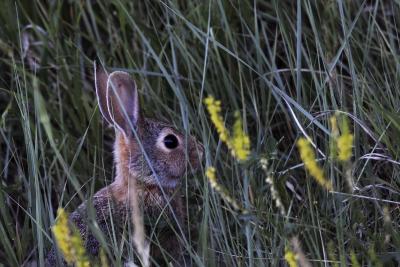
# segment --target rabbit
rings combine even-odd
[[[140,109],[138,91],[135,82],[126,72],[116,71],[109,74],[101,67],[95,65],[95,88],[100,111],[104,119],[115,128],[114,159],[116,173],[114,181],[108,186],[103,188],[96,193],[90,203],[85,200],[70,216],[70,221],[74,223],[79,231],[84,241],[87,252],[90,256],[95,257],[99,255],[100,245],[93,233],[88,228],[88,219],[87,206],[92,205],[95,211],[95,218],[98,226],[106,237],[111,239],[113,234],[112,226],[121,231],[129,225],[131,220],[130,213],[129,202],[128,182],[133,178],[136,184],[137,198],[143,211],[144,221],[157,221],[162,213],[168,223],[164,224],[164,228],[158,230],[163,234],[156,237],[162,246],[149,247],[152,260],[164,267],[169,261],[175,266],[186,266],[183,247],[179,241],[179,229],[183,229],[185,217],[182,197],[179,193],[179,185],[189,165],[195,170],[200,167],[204,148],[193,136],[187,137],[168,124],[157,120],[144,117]],[[46,266],[56,266],[59,261],[54,245],[46,257]],[[173,230],[171,224],[176,221],[177,226]],[[119,240],[123,237],[118,232]]]

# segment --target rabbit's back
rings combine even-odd
[[[116,237],[118,241],[120,238],[121,228],[129,222],[129,209],[122,203],[115,201],[111,194],[112,186],[109,186],[102,189],[95,194],[92,199],[84,202],[72,213],[70,214],[69,219],[78,230],[84,242],[87,253],[92,257],[98,257],[100,250],[100,244],[93,232],[89,227],[89,225],[93,225],[93,227],[97,228],[109,243],[112,237]],[[57,257],[56,248],[54,245],[47,256],[46,262],[46,266],[57,266]],[[95,223],[90,224],[90,221],[95,221]]]
[[[91,258],[96,258],[99,254],[101,246],[100,242],[98,241],[99,235],[95,235],[96,230],[100,230],[102,236],[105,240],[107,244],[114,244],[118,246],[123,242],[121,234],[126,233],[125,240],[129,240],[128,235],[133,232],[133,226],[131,218],[132,214],[130,210],[128,197],[126,191],[128,187],[116,184],[113,184],[100,190],[90,199],[84,202],[71,214],[69,218],[79,231],[85,245],[85,249]],[[145,216],[145,224],[147,232],[158,232],[161,246],[155,246],[151,250],[152,256],[156,261],[163,258],[160,247],[168,251],[170,255],[181,253],[180,245],[176,233],[171,229],[174,228],[177,232],[177,224],[183,227],[184,213],[181,198],[177,195],[171,199],[166,200],[161,192],[157,188],[143,190],[139,188],[137,193]],[[57,266],[57,255],[56,248],[54,245],[46,258],[46,266]],[[167,192],[169,196],[172,192]],[[126,244],[127,249],[130,244]],[[173,207],[172,211],[169,207]]]

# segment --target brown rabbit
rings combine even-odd
[[[109,76],[102,67],[95,67],[95,81],[97,98],[101,112],[106,121],[115,127],[116,131],[114,150],[114,158],[116,166],[116,176],[113,183],[97,192],[93,197],[92,202],[85,201],[70,215],[70,219],[77,227],[84,240],[87,251],[92,256],[96,257],[99,253],[100,245],[93,233],[88,227],[89,216],[87,206],[92,205],[95,211],[95,219],[104,236],[110,240],[117,238],[118,244],[124,239],[129,239],[126,234],[131,225],[131,215],[136,213],[129,208],[129,179],[134,179],[136,183],[137,198],[141,207],[148,235],[152,231],[161,233],[154,238],[162,245],[151,246],[150,253],[153,262],[164,266],[167,262],[171,262],[175,265],[184,265],[182,245],[179,241],[184,223],[185,215],[179,190],[180,180],[187,170],[189,165],[195,169],[199,167],[204,147],[192,137],[186,137],[168,124],[155,120],[143,117],[139,105],[138,93],[135,82],[127,73],[119,71],[112,72]],[[57,256],[54,246],[47,256],[46,265],[51,266],[57,266]],[[150,222],[156,222],[159,227],[155,228]]]

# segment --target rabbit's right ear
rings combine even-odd
[[[140,117],[138,95],[136,85],[133,79],[126,72],[116,71],[108,75],[104,68],[95,64],[95,79],[96,93],[101,113],[107,122],[114,125],[119,130],[128,135],[131,133],[132,127],[136,126]]]

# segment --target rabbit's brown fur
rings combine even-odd
[[[82,203],[70,216],[70,220],[76,225],[85,241],[85,245],[89,254],[94,257],[99,254],[100,244],[87,225],[90,225],[87,206],[92,205],[95,211],[95,219],[98,226],[109,242],[115,236],[119,245],[122,238],[127,239],[126,233],[128,229],[132,227],[131,219],[132,211],[129,205],[129,182],[135,179],[137,195],[147,227],[147,234],[156,229],[156,233],[162,232],[156,237],[165,253],[156,246],[151,246],[151,255],[153,259],[163,266],[168,260],[183,266],[183,251],[177,236],[184,225],[185,216],[181,196],[178,189],[179,184],[189,165],[195,169],[199,167],[203,147],[192,137],[187,138],[169,125],[156,120],[144,118],[141,113],[139,107],[136,85],[127,73],[115,72],[109,75],[103,69],[96,72],[96,88],[100,109],[105,119],[117,128],[114,149],[114,156],[116,167],[116,176],[113,183],[97,192],[91,201]],[[47,265],[54,266],[57,262],[56,251],[53,247],[47,258]],[[178,142],[177,147],[171,149],[166,146],[172,134]],[[167,223],[158,223],[158,230],[154,227],[154,223],[160,219]]]

